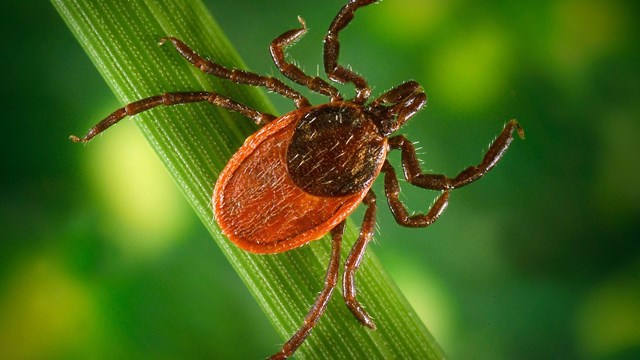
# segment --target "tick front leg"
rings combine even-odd
[[[372,329],[376,328],[374,322],[357,300],[356,297],[355,273],[359,266],[366,250],[367,245],[373,236],[376,218],[376,197],[374,192],[370,190],[362,201],[367,207],[361,227],[359,236],[345,262],[345,271],[343,277],[343,292],[345,303],[357,319],[364,325]]]
[[[340,101],[342,98],[337,89],[324,80],[318,77],[313,77],[306,74],[299,68],[295,65],[286,61],[284,51],[285,48],[303,36],[307,30],[304,20],[300,16],[298,18],[302,28],[288,31],[273,40],[270,46],[270,52],[274,62],[283,75],[299,84],[305,86],[311,90],[326,96],[330,96],[333,101]]]
[[[87,142],[97,135],[118,122],[125,117],[134,115],[161,105],[167,106],[198,102],[208,102],[226,109],[238,112],[247,117],[253,120],[260,125],[267,123],[275,118],[273,115],[260,112],[224,96],[211,92],[172,92],[150,97],[133,102],[117,110],[112,113],[89,130],[87,134],[81,139],[71,134],[70,139],[75,142]]]
[[[355,103],[364,104],[371,94],[371,90],[367,82],[363,77],[348,69],[338,64],[339,51],[340,47],[339,40],[339,33],[350,23],[354,16],[355,11],[359,8],[376,2],[376,0],[350,0],[341,10],[334,19],[325,37],[324,44],[324,65],[326,74],[330,79],[339,83],[345,83],[350,82],[354,84],[356,89],[356,94]]]
[[[406,98],[416,93],[422,93],[424,92],[419,83],[413,80],[411,80],[404,83],[389,90],[381,95],[369,104],[366,108],[372,109],[381,106],[387,106],[394,105]]]
[[[406,227],[427,227],[435,222],[448,205],[449,192],[445,191],[439,196],[426,214],[409,215],[408,211],[404,204],[399,199],[400,189],[395,171],[390,162],[386,159],[381,171],[385,173],[384,181],[385,193],[391,211],[397,223]]]
[[[304,320],[303,324],[297,331],[283,346],[280,351],[269,358],[270,360],[285,359],[291,356],[305,340],[324,312],[337,282],[339,269],[340,253],[341,246],[345,223],[345,220],[331,230],[332,242],[332,246],[331,257],[326,274],[324,288],[317,297]]]
[[[162,45],[167,41],[171,41],[178,52],[187,60],[192,64],[204,72],[236,83],[254,86],[261,86],[266,88],[285,97],[292,99],[295,103],[297,108],[306,107],[310,105],[308,100],[299,93],[276,78],[264,76],[243,70],[228,68],[206,59],[205,59],[179,39],[172,37],[163,37],[158,44]]]
[[[402,163],[405,176],[410,183],[416,186],[433,190],[448,190],[458,188],[468,184],[480,178],[493,168],[505,153],[513,139],[513,132],[516,131],[521,139],[524,139],[524,131],[515,119],[508,121],[503,130],[491,145],[479,165],[468,167],[453,178],[438,174],[427,174],[423,173],[420,167],[413,144],[402,135],[397,136],[389,139],[389,144],[392,149],[402,149]]]

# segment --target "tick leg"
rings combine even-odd
[[[509,146],[513,139],[513,132],[516,131],[520,138],[524,139],[524,132],[522,128],[514,118],[505,124],[503,131],[500,134],[490,146],[479,165],[468,167],[452,179],[444,175],[423,173],[418,162],[413,144],[402,135],[389,138],[389,144],[392,149],[402,149],[402,163],[405,176],[410,183],[416,186],[428,189],[437,190],[448,190],[458,188],[468,184],[480,178],[495,166]]]
[[[421,214],[409,215],[406,206],[398,199],[400,190],[396,174],[394,169],[387,159],[386,159],[381,171],[385,173],[384,181],[385,193],[390,209],[397,223],[406,227],[426,227],[434,223],[445,209],[448,203],[449,192],[445,191],[438,197],[426,214]]]
[[[299,93],[276,78],[263,76],[247,71],[236,69],[231,69],[215,63],[202,57],[180,40],[174,37],[165,37],[160,39],[159,44],[164,44],[167,40],[172,42],[177,51],[187,60],[192,64],[204,72],[236,83],[255,86],[261,86],[288,98],[292,99],[295,103],[297,108],[307,107],[310,105],[308,100]]]
[[[359,266],[364,255],[367,245],[373,236],[376,216],[376,197],[373,191],[369,190],[362,202],[368,206],[362,223],[359,236],[349,254],[345,263],[345,271],[343,275],[343,293],[346,304],[357,319],[364,325],[372,329],[376,328],[374,322],[357,300],[356,297],[355,273]]]
[[[258,124],[265,124],[274,119],[274,115],[260,112],[221,95],[211,92],[173,92],[150,97],[136,101],[116,110],[89,130],[87,134],[81,139],[71,134],[70,139],[75,142],[87,142],[97,135],[127,116],[131,116],[161,105],[167,106],[181,104],[199,102],[207,102],[229,110],[238,112],[247,117],[253,120]]]
[[[350,0],[340,11],[334,19],[327,32],[324,42],[324,63],[325,71],[330,80],[340,83],[345,83],[349,82],[353,83],[356,89],[356,97],[353,101],[359,104],[364,104],[370,95],[371,91],[365,79],[361,76],[337,63],[340,45],[338,36],[340,31],[344,29],[352,20],[355,12],[359,8],[373,3],[377,0]]]
[[[298,29],[291,30],[284,33],[272,41],[270,48],[270,52],[275,64],[281,72],[288,78],[314,91],[326,96],[330,96],[333,102],[342,100],[338,90],[327,82],[319,77],[312,77],[306,74],[299,68],[293,64],[286,61],[284,51],[284,49],[302,37],[307,31],[306,25],[302,17],[297,17],[302,27]]]
[[[424,92],[418,82],[411,80],[389,90],[381,95],[369,104],[367,108],[371,109],[380,106],[388,106],[397,104],[397,103],[415,93],[422,93]]]
[[[270,360],[285,359],[291,356],[305,340],[315,326],[325,310],[337,282],[339,269],[340,253],[341,246],[345,223],[345,220],[331,230],[332,242],[332,246],[331,257],[326,274],[324,288],[317,297],[304,320],[303,324],[297,331],[283,346],[280,351],[269,358]]]

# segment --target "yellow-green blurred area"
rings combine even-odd
[[[502,1],[387,0],[358,12],[354,23],[342,34],[341,63],[350,65],[369,80],[376,95],[410,78],[420,81],[429,96],[429,105],[400,131],[418,144],[424,169],[450,175],[480,160],[483,151],[508,119],[517,118],[526,130],[527,140],[516,140],[498,167],[482,180],[452,194],[449,207],[436,225],[426,229],[401,229],[380,200],[379,229],[373,248],[451,359],[640,359],[640,72],[640,3],[632,1],[565,0],[526,2]],[[9,0],[2,11],[2,120],[0,124],[2,166],[0,218],[0,359],[240,359],[265,357],[282,343],[247,290],[217,248],[132,122],[127,120],[85,146],[68,142],[68,134],[80,134],[119,105],[56,12],[48,2]],[[322,38],[331,20],[345,1],[215,0],[206,3],[252,71],[278,75],[267,51],[271,38],[298,25],[296,15],[302,15],[311,31],[288,52],[312,75],[322,68]],[[414,211],[425,211],[436,194],[403,184],[403,199]],[[272,97],[282,114],[293,108],[290,102]],[[381,182],[374,186],[382,200]],[[399,164],[398,154],[392,154],[392,163]]]

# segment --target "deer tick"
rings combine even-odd
[[[321,78],[307,75],[294,64],[285,60],[284,49],[304,35],[307,27],[300,17],[300,28],[285,32],[271,42],[270,51],[275,64],[283,75],[293,81],[330,98],[328,103],[313,106],[303,95],[275,78],[225,67],[203,58],[179,39],[172,37],[161,38],[160,44],[169,40],[183,57],[203,72],[240,84],[264,87],[294,101],[296,109],[280,117],[258,111],[215,92],[170,92],[136,101],[117,110],[96,125],[82,138],[71,136],[72,141],[86,142],[123,118],[158,106],[205,102],[240,113],[263,127],[250,136],[230,160],[218,178],[213,193],[213,213],[223,233],[235,244],[246,251],[263,254],[284,252],[299,247],[330,233],[332,238],[332,250],[323,288],[297,331],[271,359],[283,359],[291,356],[307,337],[325,310],[338,279],[341,243],[346,219],[360,203],[365,203],[366,209],[359,236],[345,262],[342,282],[344,301],[358,321],[368,328],[375,329],[374,322],[357,300],[354,276],[373,234],[376,214],[376,196],[370,187],[380,173],[384,173],[384,190],[391,212],[398,224],[408,227],[427,227],[436,221],[447,205],[450,191],[477,180],[493,168],[512,142],[514,130],[524,139],[524,131],[514,119],[507,122],[478,165],[467,168],[454,177],[425,173],[421,170],[413,144],[402,135],[390,136],[426,104],[427,98],[421,86],[415,81],[409,81],[389,90],[370,102],[371,89],[363,77],[339,64],[339,34],[352,20],[357,9],[376,2],[376,0],[350,0],[339,12],[330,26],[324,39],[324,69],[328,78],[337,83],[353,83],[356,95],[347,101],[334,86]],[[412,185],[441,192],[426,214],[411,215],[399,198],[399,187],[396,172],[386,157],[391,150],[400,150],[405,179]]]

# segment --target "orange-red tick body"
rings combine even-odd
[[[236,152],[218,178],[213,195],[214,214],[219,225],[225,235],[240,248],[255,253],[277,253],[301,246],[326,234],[349,215],[361,202],[381,168],[385,158],[387,149],[386,137],[369,136],[376,144],[373,159],[362,159],[353,144],[361,142],[363,138],[342,139],[333,132],[313,146],[314,151],[324,156],[310,160],[319,171],[327,172],[329,167],[341,171],[352,172],[357,163],[366,163],[371,171],[363,171],[367,176],[352,193],[329,196],[314,195],[299,187],[292,176],[296,172],[288,166],[297,162],[287,160],[296,156],[291,154],[299,149],[291,145],[292,139],[303,136],[311,130],[316,139],[306,140],[313,142],[324,134],[329,126],[321,126],[325,131],[305,128],[300,122],[308,121],[304,115],[320,117],[310,120],[327,123],[330,116],[354,116],[348,104],[323,105],[313,108],[293,111],[269,123],[247,139],[242,147]],[[356,128],[356,136],[367,130],[366,124],[359,123],[355,127],[352,122],[348,124],[335,124],[334,128]],[[339,142],[344,140],[349,149],[342,149]],[[337,181],[337,174],[333,174],[332,181]]]

